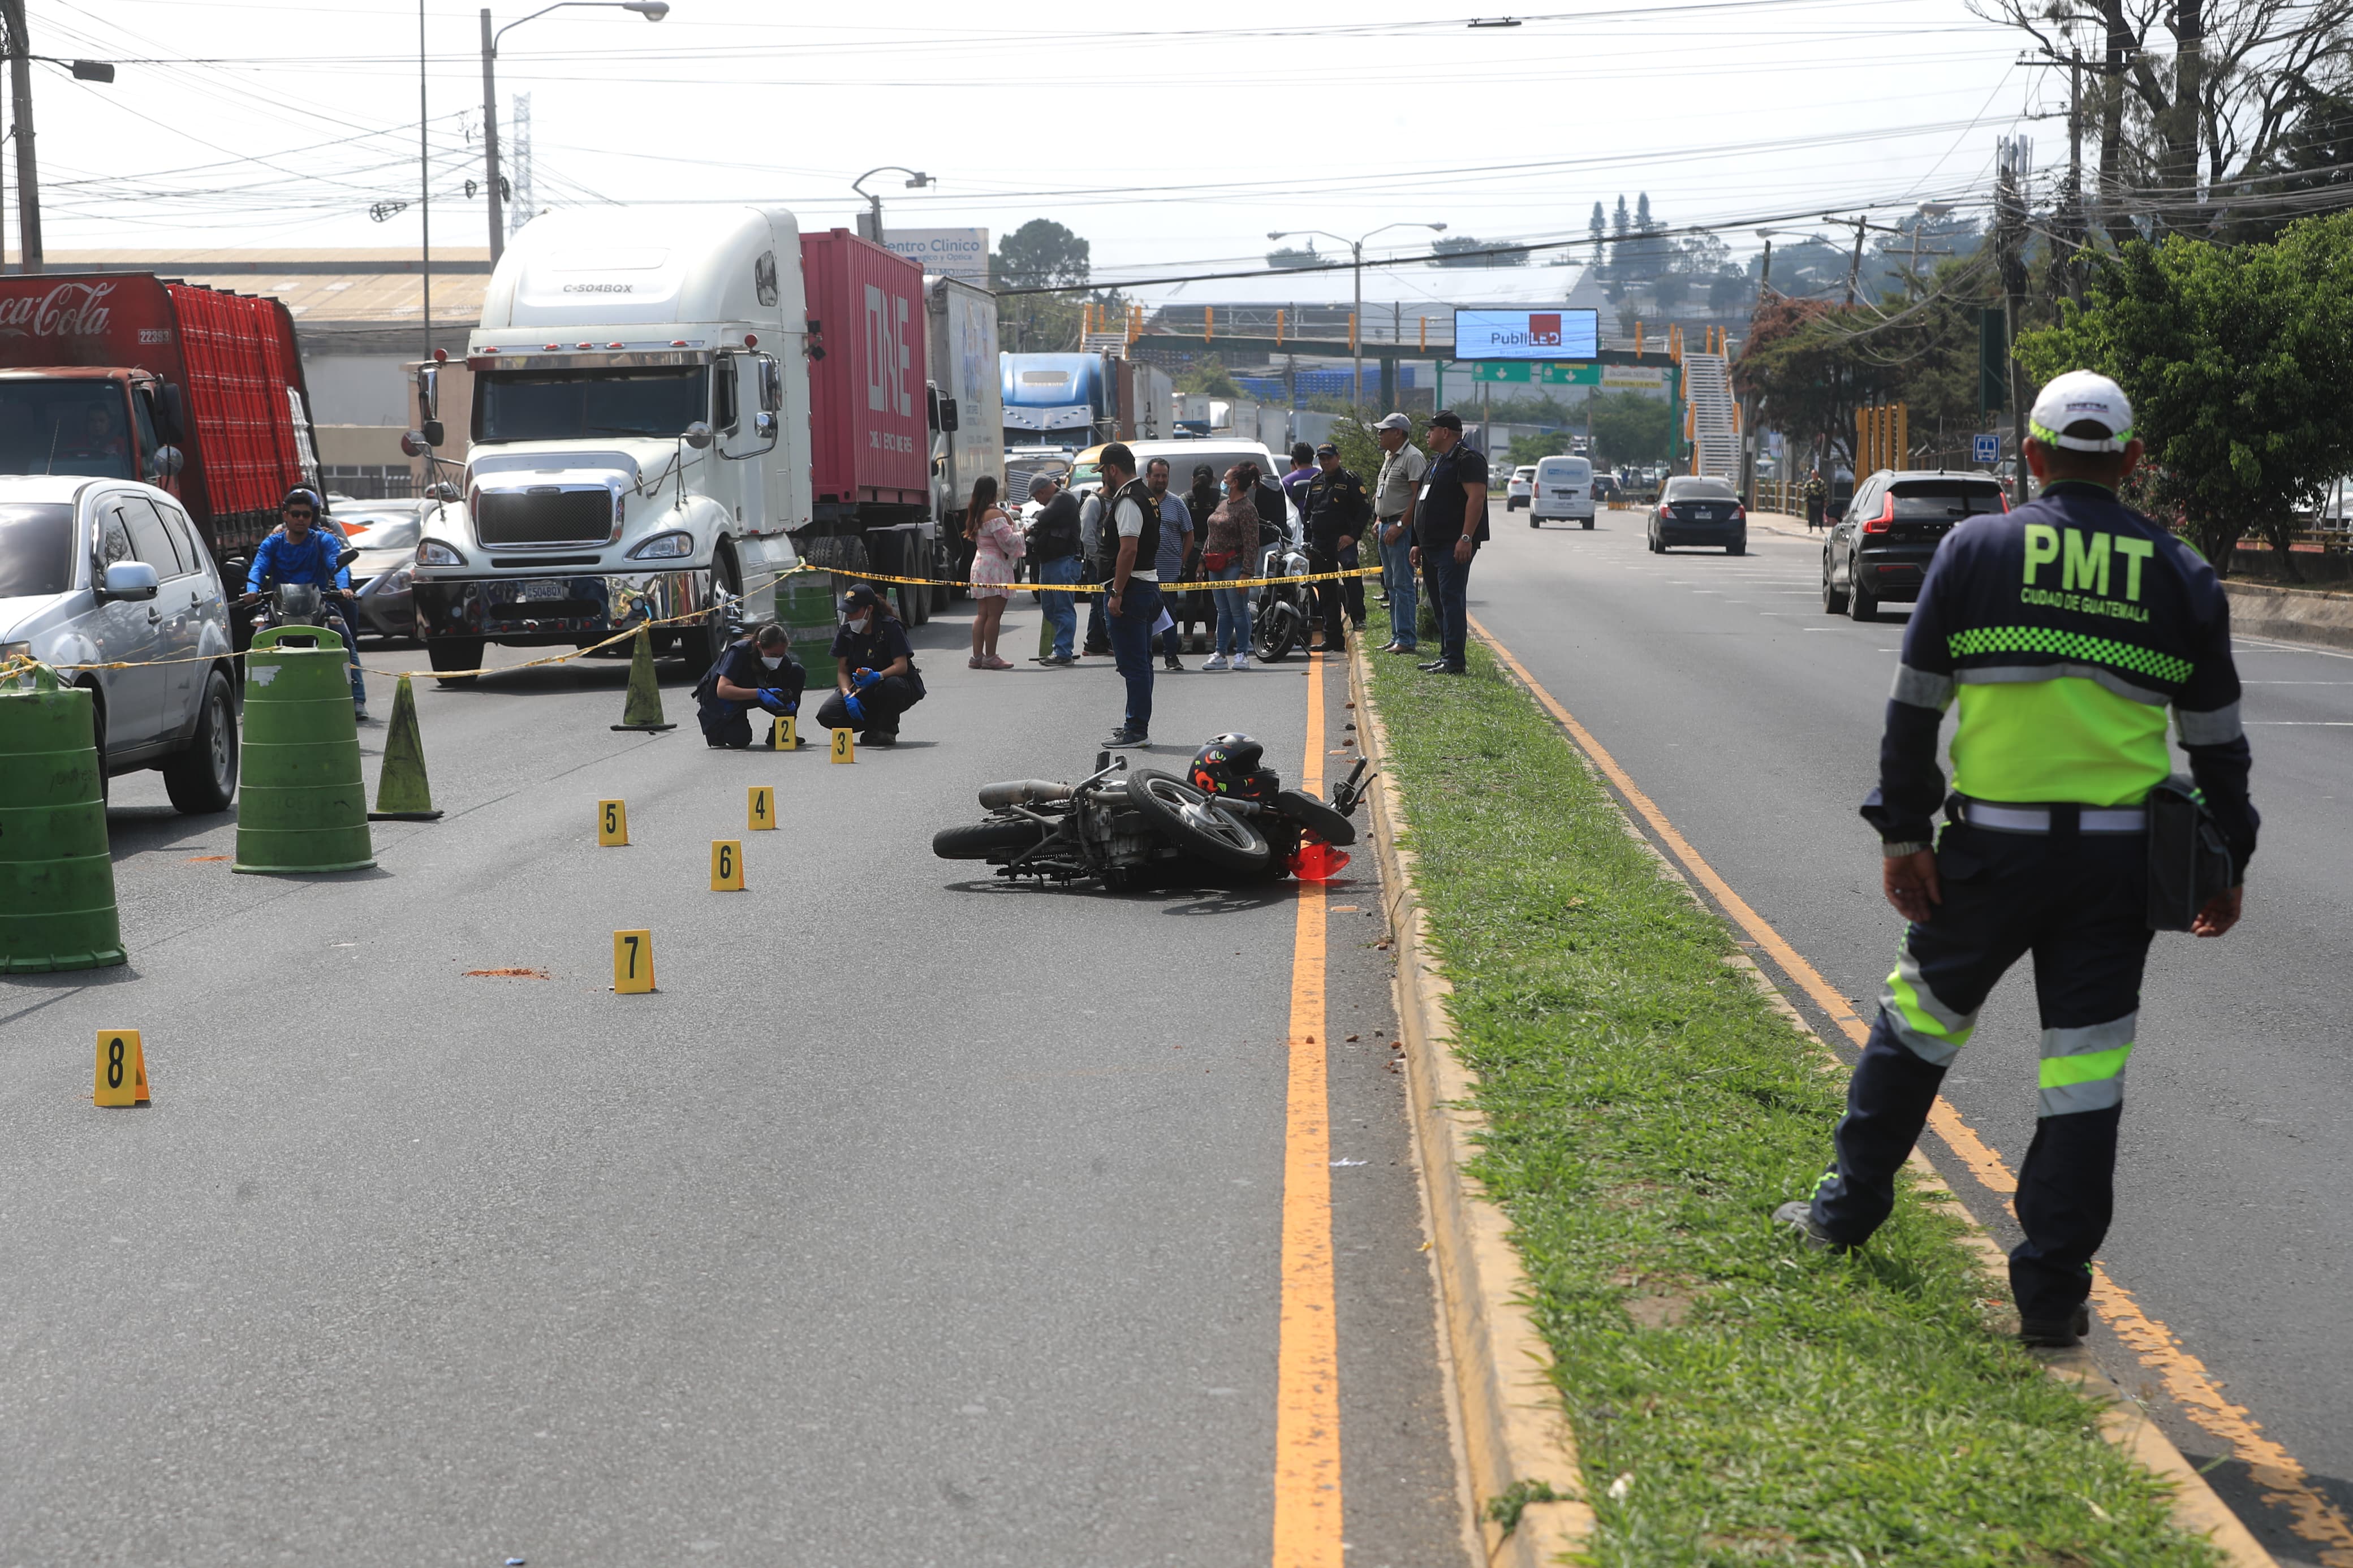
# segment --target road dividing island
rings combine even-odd
[[[1455,1412],[1492,1563],[1664,1562],[1804,1552],[1865,1562],[2107,1562],[2253,1568],[2272,1561],[2143,1412],[2122,1402],[2083,1353],[2041,1357],[2019,1348],[1998,1251],[1923,1160],[1907,1171],[1896,1215],[1867,1247],[1847,1256],[1808,1251],[1767,1216],[1818,1177],[1843,1101],[1843,1068],[1603,785],[1608,759],[1591,755],[1474,639],[1468,678],[1430,678],[1400,660],[1353,659],[1361,733],[1379,775],[1370,804],[1390,915],[1415,1141],[1426,1177]]]

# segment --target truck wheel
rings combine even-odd
[[[176,810],[188,815],[216,814],[227,810],[234,801],[238,772],[238,735],[234,699],[227,677],[216,668],[208,673],[203,692],[196,728],[186,748],[172,756],[162,768],[168,796]]]
[[[919,591],[917,585],[909,584],[892,584],[894,601],[899,617],[903,626],[911,628],[919,626],[928,619],[928,590]]]
[[[427,647],[430,664],[439,683],[444,686],[470,685],[477,677],[469,673],[444,673],[471,671],[480,668],[486,648],[486,638],[444,638],[428,640]]]

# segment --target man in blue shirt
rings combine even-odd
[[[248,573],[247,594],[256,596],[277,584],[313,584],[321,589],[322,617],[341,637],[351,656],[347,663],[357,719],[367,719],[364,679],[356,659],[356,642],[343,600],[350,589],[349,571],[338,563],[346,544],[338,531],[318,525],[323,509],[316,493],[303,486],[289,491],[281,504],[282,531],[267,536],[256,552]]]

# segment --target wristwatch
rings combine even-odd
[[[1931,851],[1935,846],[1926,841],[1883,841],[1883,858],[1892,858],[1907,857],[1916,854]]]

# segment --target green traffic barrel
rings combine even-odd
[[[90,968],[124,963],[90,691],[62,685],[47,667],[34,667],[28,674],[0,683],[0,972],[24,973]]]
[[[256,634],[247,655],[236,873],[286,874],[364,869],[374,866],[355,718],[343,640],[333,629],[297,626],[267,628]]]

